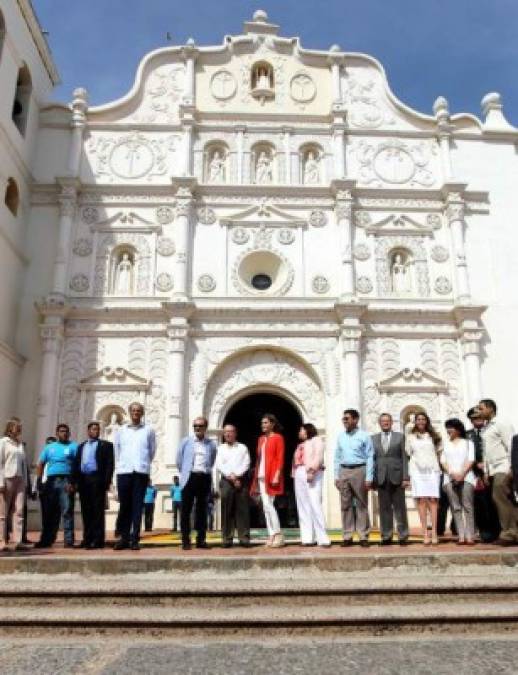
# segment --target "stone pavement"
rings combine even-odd
[[[32,672],[42,675],[87,675],[91,673],[106,675],[173,675],[177,674],[188,675],[284,675],[302,673],[325,675],[357,674],[368,675],[481,675],[513,675],[517,672],[518,654],[518,642],[514,637],[504,638],[481,637],[477,639],[460,637],[446,638],[341,640],[274,640],[266,634],[264,638],[245,642],[224,641],[213,643],[194,642],[186,644],[168,640],[135,642],[115,640],[93,641],[86,644],[76,639],[68,639],[66,644],[32,641],[0,640],[0,672],[4,675],[25,675]]]

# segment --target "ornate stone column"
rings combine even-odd
[[[59,376],[59,366],[64,334],[64,310],[57,305],[43,305],[39,308],[44,315],[44,320],[40,327],[40,333],[42,348],[42,359],[40,383],[37,402],[36,443],[36,454],[43,446],[46,438],[54,432],[57,421],[57,400],[58,396],[57,387]]]
[[[282,127],[284,148],[285,162],[285,183],[289,185],[292,183],[291,151],[291,135],[294,130],[290,127]]]
[[[189,280],[189,272],[190,266],[189,262],[190,247],[192,239],[191,232],[192,213],[194,205],[194,191],[197,184],[196,178],[188,177],[175,177],[172,179],[173,185],[176,189],[176,200],[175,237],[176,247],[173,297],[183,300],[187,299],[190,295]]]
[[[70,243],[73,223],[77,205],[77,196],[79,185],[79,179],[70,177],[56,178],[61,189],[58,196],[59,208],[59,227],[57,247],[54,262],[53,283],[50,297],[53,302],[60,304],[64,303],[66,292],[66,282],[68,255],[70,248]]]
[[[332,88],[333,104],[342,104],[341,72],[341,68],[343,61],[343,54],[339,45],[335,44],[331,46],[329,51],[328,62],[331,72]]]
[[[466,186],[465,184],[448,183],[444,185],[446,205],[446,215],[450,227],[453,251],[454,255],[454,263],[456,283],[456,299],[457,303],[461,304],[470,302],[471,298],[468,269],[467,265],[465,249],[465,202],[462,194]]]
[[[76,88],[73,93],[73,99],[71,104],[72,112],[71,126],[72,130],[72,135],[69,150],[67,167],[69,175],[73,177],[79,177],[80,173],[80,164],[82,152],[84,131],[86,126],[86,115],[88,108],[88,97],[87,90],[83,88]]]
[[[244,137],[246,130],[245,126],[240,125],[235,127],[236,139],[236,149],[237,153],[236,164],[236,183],[241,185],[244,181]]]
[[[441,158],[441,162],[444,182],[452,179],[453,173],[450,148],[452,128],[450,122],[450,116],[448,102],[443,96],[436,99],[433,108],[437,123],[438,136]]]
[[[344,384],[344,390],[341,394],[344,398],[344,406],[355,408],[361,412],[362,408],[361,385],[362,380],[361,361],[361,340],[364,328],[360,321],[361,317],[366,309],[366,304],[339,302],[335,307],[340,320],[340,340],[342,345]]]
[[[470,407],[478,402],[482,398],[482,394],[480,354],[480,343],[484,332],[480,330],[465,330],[461,337],[462,352],[464,361],[464,366],[466,381],[466,393],[468,398],[467,405]]]
[[[169,324],[167,328],[168,346],[168,375],[167,379],[168,399],[167,430],[166,435],[167,443],[170,453],[167,462],[169,469],[175,462],[176,450],[182,437],[186,433],[188,421],[186,417],[186,396],[187,386],[186,357],[187,343],[189,332],[189,317],[194,310],[194,304],[187,302],[172,302],[163,304],[170,314]]]
[[[338,231],[338,239],[339,245],[341,266],[339,274],[339,294],[341,298],[350,298],[355,295],[355,288],[353,258],[352,252],[353,242],[353,189],[355,186],[355,181],[343,180],[333,180],[331,186],[336,198],[335,214]]]
[[[184,91],[182,99],[182,103],[187,106],[195,106],[195,62],[198,54],[198,50],[195,45],[193,38],[189,38],[186,44],[182,49],[182,54],[186,65],[185,72],[185,80]]]

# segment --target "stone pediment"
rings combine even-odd
[[[439,214],[433,213],[427,216],[425,222],[422,223],[408,215],[396,215],[392,214],[374,223],[364,217],[359,216],[357,220],[358,226],[363,226],[367,233],[379,236],[392,235],[406,235],[410,236],[421,235],[426,235],[431,236],[433,232],[441,227],[442,222]]]
[[[219,219],[222,225],[232,226],[234,225],[259,227],[266,225],[276,227],[298,227],[307,225],[307,221],[291,214],[277,207],[266,202],[262,201],[261,203],[253,205],[230,216]]]
[[[113,367],[107,366],[80,381],[79,386],[79,390],[91,390],[100,391],[104,390],[115,391],[148,391],[151,386],[151,381],[133,373],[122,367]]]
[[[119,211],[109,217],[101,221],[96,222],[90,225],[90,230],[92,233],[97,232],[137,232],[148,233],[161,231],[161,226],[146,219],[137,213],[132,211]]]
[[[445,393],[449,390],[447,382],[419,368],[404,368],[394,375],[379,382],[377,386],[380,393],[390,393],[394,392],[401,393]]]

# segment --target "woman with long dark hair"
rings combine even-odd
[[[458,418],[452,418],[444,422],[448,438],[444,445],[444,449],[441,458],[441,463],[444,470],[443,488],[447,495],[451,508],[458,535],[458,544],[465,544],[472,545],[474,541],[474,490],[476,482],[476,478],[472,470],[475,460],[475,450],[473,442],[468,440],[464,424]]]
[[[441,436],[436,432],[431,423],[429,416],[423,411],[416,414],[414,427],[408,436],[406,443],[406,451],[410,458],[409,465],[409,472],[411,481],[412,495],[416,502],[423,533],[423,544],[438,544],[437,529],[438,502],[440,494],[440,479],[441,473],[439,459],[442,448]],[[427,521],[428,513],[430,513],[432,526],[431,540],[427,528]]]
[[[285,448],[284,439],[280,432],[280,424],[274,415],[268,413],[263,415],[261,422],[262,435],[258,438],[255,470],[250,494],[260,494],[268,532],[267,546],[278,548],[284,546],[284,539],[281,531],[279,519],[274,503],[275,497],[284,494],[284,477],[283,473]]]
[[[300,442],[294,454],[292,474],[294,479],[295,492],[300,529],[301,545],[306,546],[316,545],[327,547],[331,545],[326,530],[322,504],[322,487],[324,464],[324,443],[313,424],[306,423],[301,426],[299,433]]]

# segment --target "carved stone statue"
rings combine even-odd
[[[256,184],[268,184],[273,182],[272,160],[265,151],[261,151],[257,160],[256,169]]]
[[[115,273],[114,293],[121,295],[130,295],[133,291],[133,264],[128,253],[124,253],[121,260],[117,265]]]
[[[393,261],[391,270],[392,288],[393,293],[397,295],[403,295],[408,294],[411,290],[411,285],[410,272],[408,263],[401,254],[397,253],[395,256]]]
[[[411,412],[408,418],[408,422],[405,424],[404,431],[405,436],[407,436],[413,431],[415,424],[415,420],[416,414]]]
[[[115,438],[117,432],[121,426],[119,422],[119,418],[116,412],[113,412],[111,415],[109,424],[105,427],[104,432],[104,438],[109,441],[113,442]]]
[[[308,185],[320,183],[320,172],[319,161],[318,157],[316,157],[314,152],[310,151],[307,156],[304,166],[303,180],[304,184],[308,184]]]
[[[225,158],[217,149],[213,155],[209,163],[208,180],[211,183],[224,183],[226,178],[225,173]]]
[[[268,71],[265,67],[260,67],[258,70],[256,80],[256,89],[270,89],[271,87],[270,79]]]

